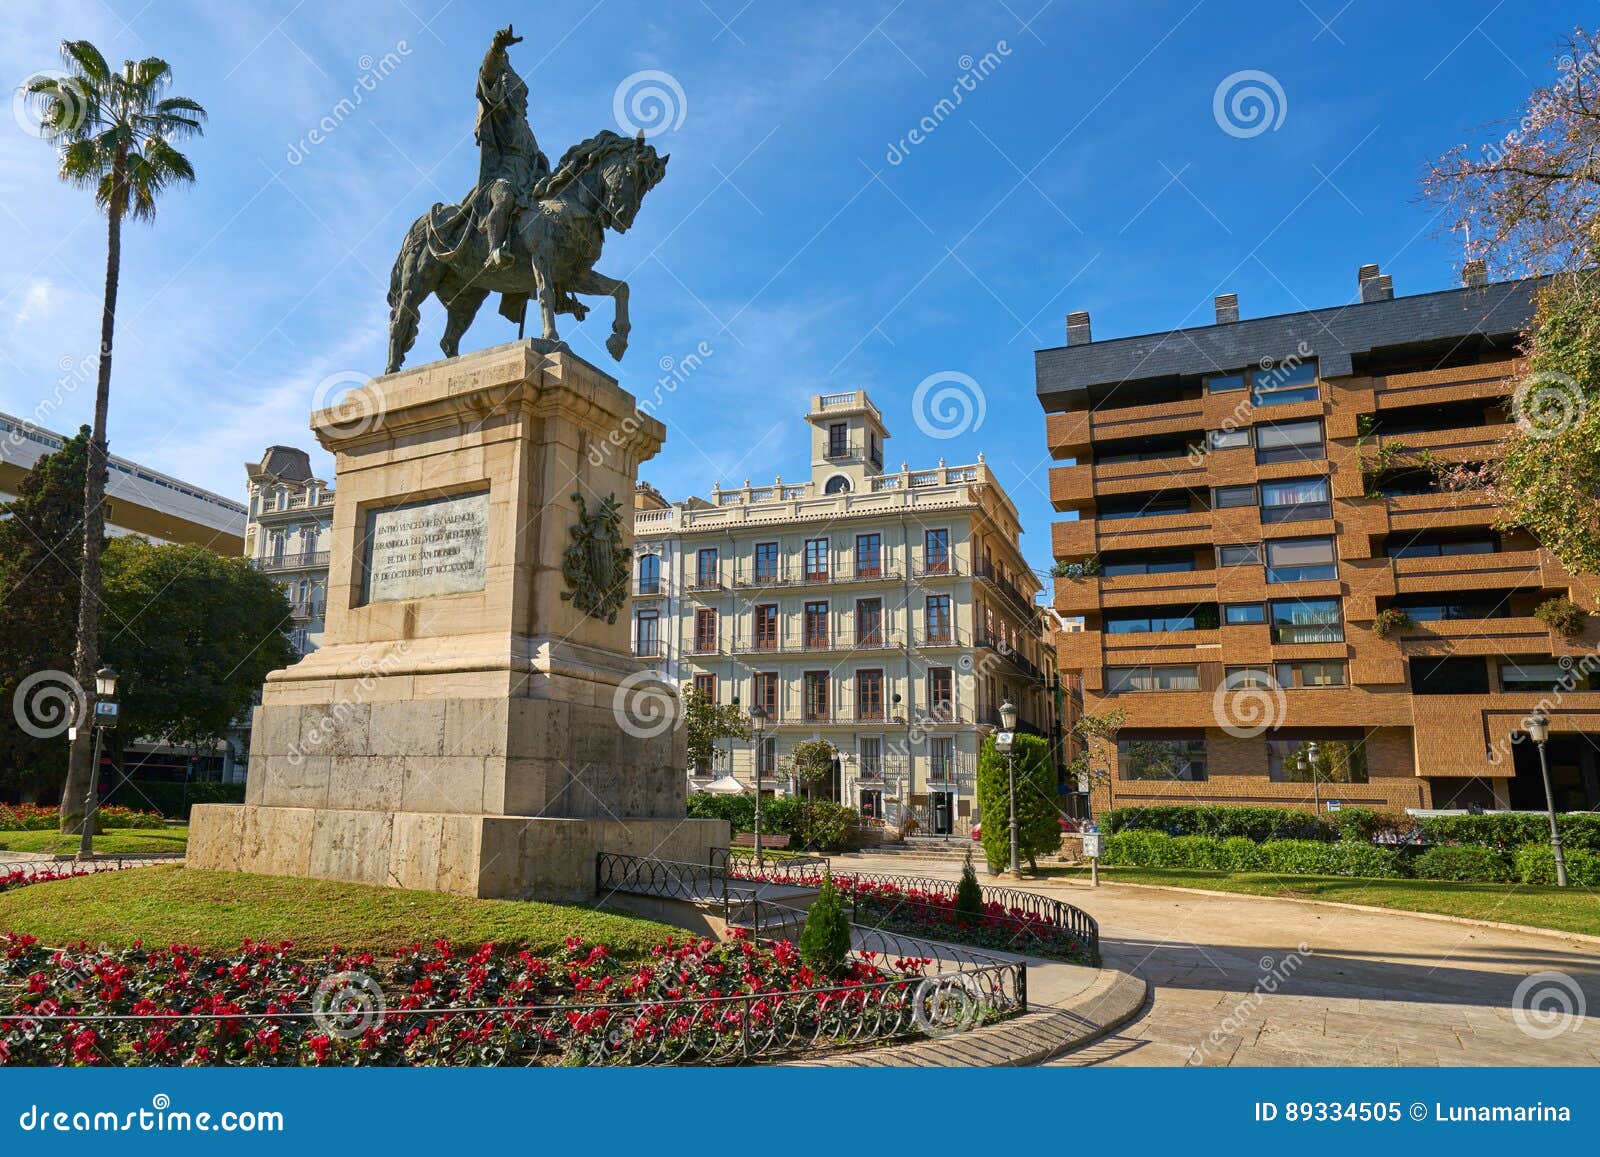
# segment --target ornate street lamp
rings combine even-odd
[[[754,772],[755,794],[754,829],[754,853],[757,877],[763,875],[764,863],[761,839],[762,793],[761,745],[768,716],[763,707],[758,703],[749,712],[754,748]]]
[[[78,860],[88,860],[93,858],[92,840],[99,800],[98,783],[104,730],[117,726],[118,705],[115,699],[118,679],[116,672],[107,664],[95,673],[95,692],[91,725],[95,736],[88,794],[80,839]]]
[[[1557,885],[1563,887],[1568,886],[1568,879],[1563,846],[1557,823],[1557,816],[1547,758],[1546,746],[1549,736],[1549,721],[1541,707],[1525,720],[1527,732],[1538,748],[1541,771],[1546,797],[1551,846],[1556,869]]]
[[[1320,797],[1319,766],[1320,748],[1316,740],[1311,740],[1305,746],[1305,752],[1312,778],[1314,798],[1314,812],[1320,815],[1321,808]]]
[[[1016,801],[1016,782],[1014,756],[1014,735],[1017,722],[1017,708],[1008,698],[999,707],[1002,729],[996,740],[997,748],[1007,756],[1010,858],[1010,872],[1013,877],[1020,876],[1019,837]]]

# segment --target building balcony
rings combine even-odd
[[[968,648],[974,644],[971,633],[952,628],[947,631],[929,633],[924,631],[914,634],[912,641],[913,648],[921,650]]]
[[[891,632],[882,632],[860,637],[852,636],[782,636],[775,638],[753,638],[736,640],[732,645],[732,652],[738,654],[795,654],[841,652],[873,652],[896,651],[902,649],[902,635]]]
[[[845,584],[898,583],[904,579],[903,571],[898,567],[886,565],[870,566],[846,565],[822,570],[808,570],[802,567],[789,567],[781,566],[774,570],[737,570],[732,584],[736,589],[757,590],[791,587],[820,587]]]
[[[1397,633],[1394,639],[1403,655],[1460,656],[1500,656],[1510,654],[1541,654],[1566,653],[1570,648],[1567,640],[1551,631],[1540,620],[1530,617],[1506,617],[1418,623]]]
[[[1096,523],[1092,520],[1079,519],[1054,522],[1051,528],[1052,555],[1057,558],[1083,558],[1096,552]]]
[[[1046,441],[1052,455],[1056,459],[1079,457],[1087,450],[1091,440],[1091,411],[1084,410],[1051,413],[1046,416]]]
[[[667,649],[664,641],[660,639],[640,639],[633,642],[632,653],[635,657],[644,658],[665,658]]]
[[[250,560],[251,566],[259,570],[272,572],[307,569],[326,569],[329,565],[330,553],[325,551],[320,552],[306,552],[259,558]]]
[[[1493,455],[1496,447],[1515,428],[1510,423],[1500,423],[1490,425],[1463,427],[1378,436],[1378,447],[1395,446],[1403,449],[1397,465],[1405,465],[1414,460],[1418,451],[1427,451],[1434,461],[1448,463],[1476,462]]]
[[[1178,433],[1203,426],[1205,417],[1205,398],[1197,398],[1125,407],[1095,409],[1090,416],[1090,428],[1093,441],[1100,442],[1150,435]]]
[[[1089,524],[1097,536],[1100,551],[1187,546],[1208,546],[1212,544],[1212,510],[1194,511],[1124,519],[1098,519]]]
[[[1515,363],[1465,366],[1380,376],[1371,379],[1371,388],[1378,411],[1421,405],[1437,405],[1476,399],[1500,400],[1510,393],[1508,377],[1515,369]]]
[[[698,575],[690,578],[685,584],[686,590],[692,594],[712,594],[721,592],[725,589],[719,575]]]
[[[1228,571],[1210,568],[1189,571],[1107,576],[1098,576],[1100,602],[1105,607],[1143,605],[1149,603],[1157,605],[1207,601],[1215,598],[1219,577]]]
[[[1490,527],[1498,516],[1501,508],[1480,492],[1436,493],[1392,496],[1382,500],[1387,507],[1390,527],[1393,532],[1454,529],[1468,527]]]
[[[993,651],[1007,661],[1019,672],[1031,680],[1042,681],[1044,672],[1025,655],[1003,640],[989,636],[986,632],[981,630],[975,633],[974,640],[977,647]]]
[[[973,569],[973,576],[998,593],[1026,618],[1031,619],[1037,612],[1037,607],[1030,596],[1023,593],[1007,578],[1001,575],[992,565],[980,561]]]
[[[1393,559],[1394,585],[1397,593],[1424,593],[1439,590],[1543,588],[1556,576],[1548,573],[1545,555],[1539,550]]]
[[[767,726],[792,727],[844,726],[851,727],[871,727],[904,726],[906,722],[904,714],[893,708],[859,710],[848,707],[813,710],[799,709],[769,714]]]

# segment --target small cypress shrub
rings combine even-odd
[[[828,976],[836,976],[842,973],[851,949],[851,928],[830,872],[825,870],[819,894],[810,907],[801,936],[799,947],[802,962],[815,971]]]
[[[984,913],[982,890],[974,869],[971,853],[969,848],[956,893],[955,911],[959,923],[981,923]]]

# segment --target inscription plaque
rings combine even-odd
[[[416,502],[368,512],[363,586],[366,602],[405,600],[482,591],[485,586],[487,553],[489,492],[481,492]]]

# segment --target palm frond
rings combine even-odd
[[[178,182],[191,182],[196,178],[191,162],[165,138],[151,137],[145,143],[143,158],[165,183]]]
[[[130,61],[126,63],[124,73],[126,82],[130,89],[130,104],[141,110],[148,109],[158,103],[159,96],[171,83],[171,68],[165,60],[152,56],[136,62]]]
[[[61,55],[69,70],[94,82],[97,88],[102,85],[111,77],[111,71],[104,57],[96,47],[88,40],[62,41]]]

